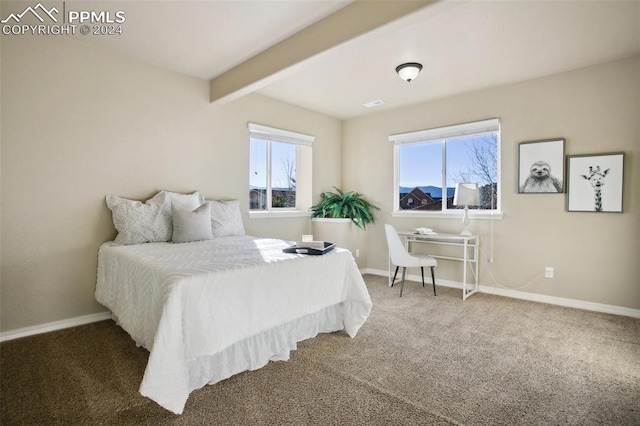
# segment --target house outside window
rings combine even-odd
[[[312,144],[314,140],[312,136],[256,124],[249,123],[250,136],[249,157],[249,188],[250,212],[267,212],[307,211],[311,204]]]
[[[499,179],[500,125],[498,118],[481,121],[394,135],[388,138],[394,145],[394,214],[422,215],[439,214],[454,212],[453,200],[456,183],[468,182],[477,183],[480,191],[480,206],[470,206],[477,214],[488,213],[500,213],[500,183]]]

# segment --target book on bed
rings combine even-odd
[[[307,241],[303,242],[298,242],[294,245],[283,249],[283,252],[288,253],[292,253],[314,255],[323,255],[327,253],[335,248],[335,244],[330,242],[322,241]]]

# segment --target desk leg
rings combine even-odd
[[[475,270],[475,290],[478,291],[479,289],[479,258],[479,249],[480,241],[478,236],[474,250]]]
[[[479,286],[478,265],[479,261],[478,257],[479,251],[479,239],[477,238],[472,246],[474,251],[472,260],[469,259],[468,252],[468,245],[466,240],[464,243],[464,251],[463,261],[464,265],[463,280],[463,300],[464,300],[479,290]],[[471,289],[467,290],[466,288],[467,284],[467,266],[471,266],[471,271],[474,272],[474,282]],[[469,265],[472,261],[474,265]]]
[[[467,241],[465,238],[463,246],[464,251],[463,258],[463,300],[465,300],[467,296],[467,276],[468,248]]]

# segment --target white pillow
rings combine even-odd
[[[166,194],[159,193],[144,203],[138,201],[126,199],[115,195],[107,195],[106,200],[107,206],[111,210],[113,222],[118,234],[115,240],[116,243],[125,245],[161,241],[167,241],[166,236],[171,233],[170,223],[167,223],[166,215],[163,211],[162,207],[166,200]]]
[[[222,201],[224,202],[212,201],[207,202],[211,207],[211,226],[214,238],[228,236],[246,235],[244,229],[238,200]]]
[[[161,208],[165,222],[163,240],[161,241],[172,241],[173,228],[172,219],[172,206],[192,211],[200,206],[204,202],[201,202],[201,197],[198,191],[190,194],[184,194],[162,190],[153,198],[158,197],[164,199]]]
[[[173,228],[171,214],[171,206],[175,205],[192,211],[202,204],[200,195],[197,191],[191,194],[181,194],[162,190],[144,203],[140,201],[130,200],[114,195],[106,195],[107,205],[112,212],[113,223],[118,233],[114,243],[126,245],[153,242],[164,242],[171,241]]]
[[[165,194],[166,200],[170,205],[174,205],[183,208],[192,208],[192,210],[198,207],[204,203],[204,198],[196,191],[190,194],[185,194],[173,192],[162,190],[157,195],[161,194]]]
[[[172,218],[173,228],[172,241],[176,243],[182,243],[194,241],[208,240],[213,238],[211,223],[211,208],[210,204],[206,203],[192,211],[175,205],[172,206]]]

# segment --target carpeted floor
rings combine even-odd
[[[262,369],[243,373],[192,393],[181,416],[174,415],[137,393],[149,353],[136,344],[110,320],[0,344],[0,425],[22,424],[241,425],[315,424],[324,425],[564,425],[640,425],[640,320],[480,294],[462,302],[459,290],[439,287],[435,299],[431,289],[409,282],[401,299],[397,287],[388,288],[384,277],[365,276],[374,304],[371,316],[354,340],[342,333],[325,334],[300,343],[288,362],[272,362]]]

